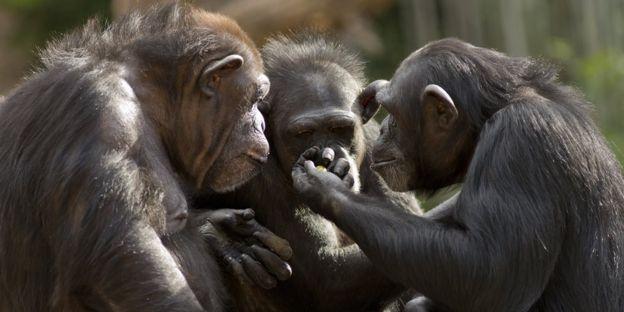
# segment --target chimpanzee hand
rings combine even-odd
[[[265,289],[269,289],[277,286],[277,280],[284,281],[291,277],[292,271],[287,261],[292,257],[292,249],[287,241],[279,237],[255,221],[253,209],[219,209],[203,213],[201,218],[214,226],[210,231],[218,230],[218,233],[210,233],[206,235],[213,241],[213,247],[218,256],[224,261],[227,268],[241,281],[250,285],[256,284]]]
[[[326,148],[322,150],[318,147],[312,147],[303,153],[293,167],[292,173],[293,183],[294,187],[305,200],[309,207],[316,212],[323,214],[327,213],[332,206],[332,196],[341,190],[345,191],[352,187],[354,183],[354,179],[350,172],[350,167],[349,163],[345,158],[341,158],[334,160],[334,151],[330,148]]]

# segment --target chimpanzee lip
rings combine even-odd
[[[255,163],[258,165],[262,165],[266,163],[268,159],[268,156],[258,155],[251,153],[246,153],[245,155],[247,159],[253,163]]]
[[[398,160],[395,158],[387,158],[389,159],[378,160],[374,160],[372,164],[371,163],[371,168],[376,168],[384,166],[389,165],[396,162]]]

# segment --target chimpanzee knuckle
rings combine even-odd
[[[305,158],[304,159],[312,157],[316,154],[317,150],[317,148],[315,147],[311,147],[306,150],[301,154],[301,158]]]
[[[209,214],[208,215],[208,221],[212,223],[214,225],[218,227],[225,225],[228,221],[227,213],[225,209],[220,209],[213,211]]]
[[[212,211],[207,211],[209,212],[204,212],[193,214],[191,218],[190,219],[191,223],[190,224],[194,226],[200,226],[205,224],[211,221],[212,213]]]
[[[248,255],[244,254],[242,257],[242,263],[245,270],[256,284],[265,289],[269,289],[273,288],[277,285],[277,281],[267,272],[265,271],[263,266],[257,261]]]
[[[252,220],[254,217],[255,219],[255,212],[254,210],[250,208],[247,208],[241,211],[241,217],[245,220]]]
[[[256,245],[252,246],[255,258],[261,261],[261,262],[278,280],[283,281],[288,279],[292,275],[292,271],[289,265],[275,254],[266,249]]]
[[[221,257],[226,261],[226,263],[236,262],[241,257],[241,253],[237,250],[234,248],[230,247],[222,247],[220,253],[221,253]]]
[[[348,171],[349,170],[345,170],[344,166],[344,162],[340,161],[342,160],[342,158],[337,160],[335,165],[331,168],[330,172],[336,175],[341,178],[343,178]]]
[[[238,231],[240,235],[247,236],[252,236],[254,232],[265,231],[267,230],[254,219],[252,219],[245,222],[245,223],[238,227]]]
[[[252,235],[265,246],[275,253],[281,258],[285,260],[292,259],[293,251],[288,241],[282,238],[267,230],[268,231],[256,232]]]
[[[355,182],[354,176],[352,174],[348,174],[343,180],[344,185],[348,188],[352,188],[354,186]]]
[[[234,260],[234,261],[229,264],[228,270],[242,283],[248,285],[253,285],[255,284],[246,272],[241,262],[241,261]]]
[[[232,210],[228,209],[227,210],[223,210],[223,218],[228,221],[231,222],[236,220],[236,216],[234,212]]]

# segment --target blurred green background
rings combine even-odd
[[[301,28],[313,28],[330,32],[347,45],[360,52],[367,61],[369,79],[389,78],[401,60],[411,52],[429,41],[450,36],[461,38],[474,44],[493,48],[515,56],[529,55],[546,59],[560,66],[562,81],[580,88],[595,105],[594,116],[620,160],[624,162],[624,121],[624,105],[624,0],[417,0],[202,0],[196,0],[196,5],[233,16],[260,46],[269,34]],[[36,50],[44,45],[45,41],[85,22],[89,17],[96,15],[109,19],[133,9],[150,5],[160,0],[139,1],[135,0],[0,0],[0,94],[7,94],[32,67]]]

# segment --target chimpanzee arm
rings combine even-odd
[[[329,311],[339,307],[345,310],[379,310],[386,303],[398,296],[405,288],[389,279],[373,266],[371,262],[356,244],[343,245],[337,236],[335,226],[320,216],[313,213],[307,208],[298,208],[295,223],[302,223],[298,226],[292,226],[286,229],[290,233],[283,236],[292,241],[307,241],[309,244],[293,244],[295,262],[293,277],[293,284],[305,284],[302,288],[311,290],[309,294],[319,309]]]
[[[248,205],[255,204],[254,208],[260,220],[277,235],[291,242],[292,251],[292,278],[282,285],[312,304],[319,310],[327,311],[346,310],[356,311],[373,310],[385,301],[390,300],[401,293],[403,286],[390,280],[372,265],[370,261],[354,243],[344,244],[337,233],[336,226],[298,202],[298,197],[288,188],[282,191],[275,191],[275,177],[279,175],[267,170],[280,170],[275,166],[266,166],[264,174],[247,185],[237,193],[236,201],[241,201]],[[290,183],[277,180],[281,183]]]
[[[376,266],[394,280],[414,288],[436,302],[454,304],[449,308],[462,310],[497,309],[492,303],[498,303],[500,308],[517,307],[528,309],[541,294],[553,269],[561,247],[559,242],[563,240],[563,230],[553,225],[563,224],[553,210],[525,200],[520,196],[501,197],[499,190],[462,191],[453,209],[453,223],[436,221],[403,212],[387,203],[349,191],[336,176],[318,171],[308,163],[304,168],[294,169],[293,176],[296,187],[302,192],[311,208],[333,221],[357,243]],[[496,293],[499,298],[482,298],[483,294]],[[300,170],[305,170],[305,180],[299,180],[303,177]],[[521,293],[521,297],[511,295]],[[487,291],[494,288],[498,291]]]
[[[223,277],[217,261],[217,257],[212,251],[200,229],[202,225],[191,209],[190,216],[186,226],[183,230],[175,234],[164,237],[163,242],[178,264],[194,293],[196,297],[205,309],[211,311],[221,311],[229,299],[226,288],[223,285]]]
[[[108,304],[111,310],[126,311],[204,311],[199,303],[178,266],[152,226],[145,219],[150,204],[158,205],[154,198],[155,190],[143,184],[144,178],[132,161],[106,158],[99,161],[85,161],[83,167],[74,165],[68,176],[59,180],[57,194],[52,201],[45,229],[51,233],[50,242],[56,253],[54,267],[57,273],[57,284],[55,296],[59,300],[58,305],[66,305],[63,301],[78,293],[78,302],[85,297]],[[71,155],[66,156],[71,161]],[[99,166],[90,164],[104,164]]]

